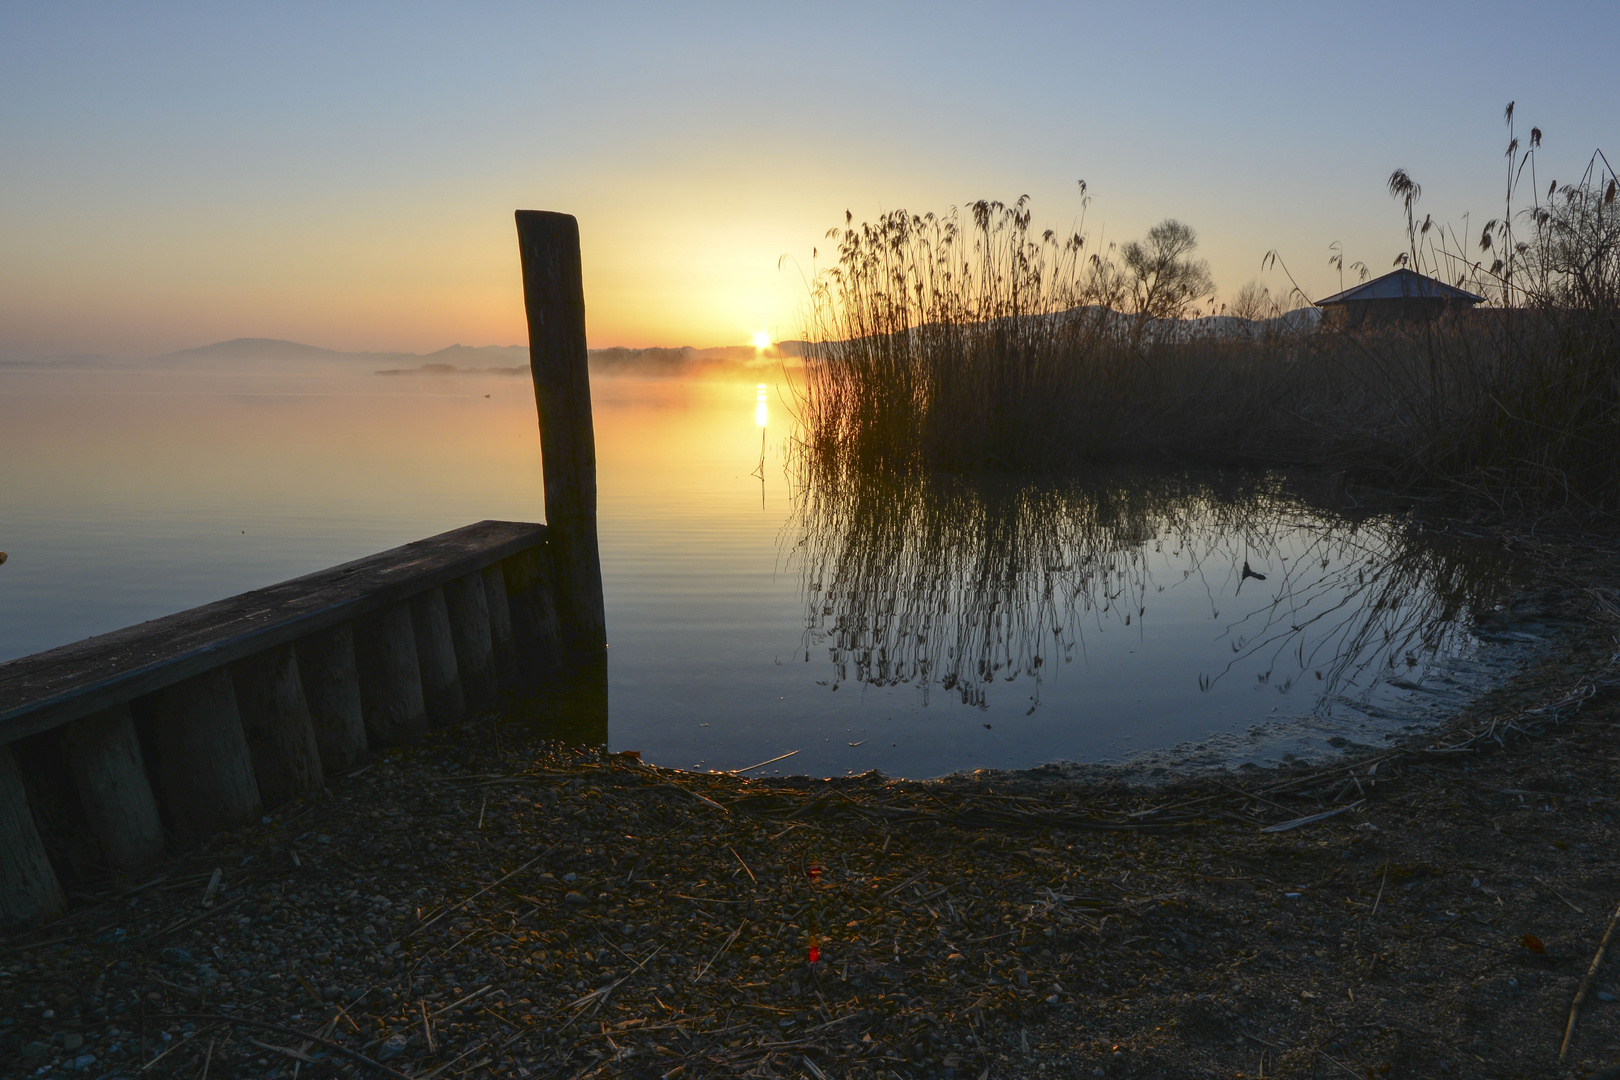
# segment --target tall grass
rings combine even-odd
[[[892,212],[873,223],[833,230],[838,260],[812,284],[804,381],[799,394],[801,463],[812,469],[1068,472],[1092,463],[1327,465],[1394,489],[1447,489],[1485,499],[1505,512],[1541,513],[1551,506],[1610,513],[1620,510],[1620,215],[1615,172],[1600,152],[1579,181],[1534,192],[1538,130],[1526,146],[1510,141],[1507,204],[1472,244],[1416,213],[1422,190],[1398,169],[1389,185],[1406,212],[1409,249],[1396,261],[1488,296],[1484,309],[1396,327],[1289,329],[1285,320],[1245,324],[1240,334],[1217,319],[1198,324],[1163,319],[1141,307],[1142,284],[1111,250],[1093,250],[1084,231],[1035,233],[1027,200],[972,203],[968,217]],[[1528,185],[1528,206],[1514,203]]]

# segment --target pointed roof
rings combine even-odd
[[[1342,304],[1354,301],[1416,299],[1435,299],[1466,303],[1482,303],[1485,298],[1415,272],[1403,267],[1373,280],[1317,301],[1316,306]]]

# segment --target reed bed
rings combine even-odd
[[[1191,294],[1155,298],[1139,258],[1091,244],[1083,230],[1035,232],[1027,200],[973,203],[967,216],[892,212],[872,223],[835,230],[837,262],[815,277],[807,321],[805,373],[798,394],[798,449],[810,480],[849,470],[1071,472],[1096,464],[1331,466],[1392,490],[1464,493],[1505,514],[1545,514],[1550,508],[1609,515],[1620,509],[1620,213],[1615,172],[1599,152],[1579,181],[1531,193],[1527,208],[1514,202],[1533,181],[1538,131],[1526,145],[1511,141],[1507,207],[1471,243],[1415,212],[1422,189],[1398,169],[1389,186],[1406,211],[1410,245],[1397,262],[1487,296],[1484,307],[1427,321],[1368,327],[1309,326],[1304,319],[1183,319],[1198,310]]]

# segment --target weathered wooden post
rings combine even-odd
[[[311,635],[295,643],[300,674],[324,773],[335,773],[352,767],[360,762],[367,750],[367,738],[355,656],[352,624],[344,623],[328,630]]]
[[[605,651],[592,656],[576,657],[569,669],[550,688],[549,701],[554,737],[563,741],[591,746],[607,745],[609,728],[607,655]]]
[[[307,791],[319,791],[324,785],[322,763],[293,645],[288,643],[236,663],[231,668],[232,680],[264,807],[273,808]]]
[[[513,647],[513,634],[508,596],[501,562],[495,562],[482,570],[487,608],[489,613],[491,639],[495,668],[499,684],[504,687],[513,685],[517,679],[517,670]]]
[[[497,684],[492,636],[492,622],[481,570],[447,582],[443,587],[457,667],[468,706],[477,709],[489,708],[497,695]]]
[[[29,806],[19,765],[9,746],[0,746],[0,922],[36,923],[54,917],[65,905],[65,898],[47,856]]]
[[[164,848],[161,820],[145,767],[145,763],[128,704],[120,704],[66,725],[64,732],[64,747],[90,828],[95,833],[109,865],[123,869],[136,867],[162,859]]]
[[[161,795],[176,833],[194,838],[249,823],[261,813],[261,798],[229,673],[221,666],[157,691],[136,703],[139,710],[153,717]]]
[[[573,665],[566,663],[554,604],[551,565],[545,549],[532,549],[509,556],[500,566],[504,584],[517,673],[521,682],[533,687]]]
[[[596,475],[578,222],[571,214],[521,210],[516,212],[535,393],[542,446],[546,513],[558,622],[565,649],[575,655],[602,652],[607,644],[598,540]]]
[[[371,740],[382,746],[396,745],[409,741],[428,727],[410,606],[402,601],[357,621],[354,630],[355,657],[367,732]]]
[[[456,721],[466,713],[466,701],[460,677],[444,589],[435,586],[409,600],[425,708],[431,722],[441,724]]]

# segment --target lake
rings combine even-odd
[[[970,768],[1019,769],[1056,761],[1229,766],[1323,753],[1346,742],[1376,744],[1444,717],[1536,653],[1543,636],[1507,611],[1518,569],[1492,544],[1430,535],[1402,520],[1360,511],[1335,494],[1312,500],[1269,478],[1110,475],[1063,482],[933,478],[899,484],[807,482],[786,454],[791,402],[780,384],[597,378],[593,390],[599,462],[600,525],[609,636],[610,744],[662,765],[730,770],[793,754],[758,771],[933,777]],[[0,649],[5,660],[332,565],[482,519],[544,520],[539,445],[529,380],[498,375],[0,369]]]

